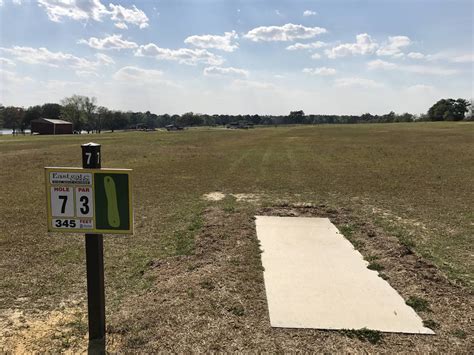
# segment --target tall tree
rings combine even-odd
[[[61,115],[61,105],[60,105],[56,103],[46,103],[41,106],[42,111],[42,117],[44,118],[55,119],[59,119]]]
[[[95,121],[96,103],[96,98],[90,98],[86,96],[77,95],[73,95],[73,96],[65,98],[61,101],[62,106],[61,113],[61,117],[66,120],[73,123],[73,129],[78,131],[85,129],[88,131],[97,130],[97,125]]]
[[[20,129],[22,120],[23,120],[24,112],[23,108],[11,106],[7,106],[3,111],[3,115],[4,127],[13,129],[13,131],[18,131],[16,130]]]
[[[94,129],[97,133],[100,129],[100,127],[98,127],[98,123],[96,119],[96,111],[97,107],[96,103],[97,101],[95,97],[88,98],[87,96],[82,98],[82,109],[84,113],[85,121],[85,126],[87,131],[94,131]]]
[[[4,126],[4,111],[5,107],[1,104],[0,105],[0,128],[3,128]]]
[[[41,106],[37,105],[38,106],[31,106],[26,110],[21,123],[21,129],[23,130],[30,126],[31,122],[31,121],[42,117],[42,110]]]
[[[435,103],[428,111],[428,118],[432,121],[458,121],[464,119],[465,114],[468,110],[470,104],[467,100],[460,98],[456,100],[450,98],[448,99],[442,99]]]
[[[293,124],[298,124],[303,123],[303,122],[305,119],[305,114],[303,110],[299,110],[297,111],[291,111],[288,117],[288,123]]]

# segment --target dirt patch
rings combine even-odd
[[[83,308],[75,304],[70,306],[62,305],[59,309],[49,312],[38,312],[29,314],[19,309],[10,309],[2,311],[0,315],[0,352],[15,353],[28,353],[43,352],[47,349],[50,351],[57,351],[63,353],[83,353],[87,352],[87,341],[85,337],[87,329],[87,319]]]
[[[261,196],[257,194],[245,193],[239,193],[237,194],[231,194],[236,200],[238,202],[245,202],[256,203],[260,201],[261,197]]]
[[[336,209],[322,205],[300,204],[261,209],[257,212],[250,209],[233,211],[229,213],[215,207],[206,210],[203,217],[204,223],[202,231],[196,239],[194,255],[151,261],[145,276],[154,278],[154,285],[145,292],[124,301],[124,307],[110,318],[108,331],[114,338],[121,338],[111,350],[123,352],[132,351],[150,352],[161,351],[186,352],[217,351],[257,351],[280,352],[300,351],[319,352],[452,352],[470,353],[473,349],[472,317],[474,313],[473,295],[468,290],[450,283],[436,268],[413,253],[409,247],[400,244],[396,238],[386,234],[370,223],[359,219],[346,209]],[[381,275],[407,300],[425,300],[429,307],[417,313],[437,332],[435,336],[395,334],[384,334],[376,345],[352,332],[270,328],[259,249],[253,214],[289,216],[313,216],[328,217],[346,235],[368,260],[378,263]]]
[[[226,195],[224,193],[220,192],[213,192],[203,195],[203,199],[207,201],[219,201],[225,198]]]

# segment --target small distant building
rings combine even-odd
[[[73,134],[73,128],[72,123],[67,121],[56,119],[39,118],[31,121],[31,133],[34,134],[34,133],[47,135],[68,134]]]
[[[231,129],[245,129],[254,128],[254,127],[253,123],[244,121],[241,121],[237,122],[232,122],[226,125],[226,128]]]
[[[172,124],[168,125],[164,127],[168,130],[166,131],[172,131],[183,130],[184,128],[178,125]]]

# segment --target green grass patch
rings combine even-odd
[[[429,319],[430,320],[424,320],[423,322],[423,326],[429,328],[433,330],[439,328],[439,324],[433,320]]]
[[[467,337],[467,332],[461,329],[457,329],[453,331],[452,334],[456,337],[460,339],[466,339]]]
[[[411,307],[416,311],[430,311],[429,302],[426,300],[422,298],[415,296],[410,296],[408,300],[406,302],[407,305]]]
[[[364,328],[360,329],[352,329],[348,330],[344,329],[339,332],[350,338],[356,338],[362,341],[366,341],[371,343],[372,344],[376,344],[380,343],[383,339],[383,334],[379,331]]]
[[[376,271],[380,271],[384,270],[384,266],[377,262],[373,261],[372,262],[371,261],[367,267],[368,269]]]

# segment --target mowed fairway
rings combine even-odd
[[[0,137],[0,270],[1,276],[0,317],[9,317],[13,310],[22,310],[25,316],[41,311],[51,312],[72,303],[84,307],[85,281],[84,239],[82,235],[50,234],[46,233],[46,213],[43,168],[47,166],[81,166],[80,144],[92,141],[102,144],[103,167],[133,169],[134,180],[135,234],[131,236],[108,236],[104,237],[107,306],[109,312],[123,308],[122,299],[154,289],[154,280],[145,272],[150,262],[172,256],[193,253],[194,238],[202,228],[202,212],[213,203],[203,200],[202,195],[211,192],[259,194],[262,206],[273,206],[277,204],[306,202],[350,209],[411,247],[421,256],[432,262],[454,282],[472,290],[474,281],[474,211],[474,125],[467,123],[419,123],[413,124],[334,125],[256,128],[251,130],[191,129],[181,132],[120,132],[95,135],[68,136]],[[80,318],[67,321],[76,324],[75,331],[61,345],[64,349],[83,341],[88,325],[82,314]],[[252,213],[257,206],[227,198],[222,204],[229,210],[243,208]],[[41,343],[49,339],[34,339],[30,341]]]

